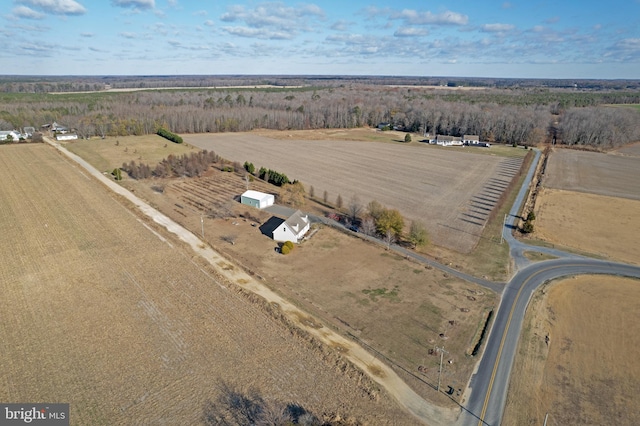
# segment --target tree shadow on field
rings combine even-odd
[[[298,404],[290,403],[285,403],[271,399],[266,399],[254,388],[245,389],[230,384],[221,380],[216,387],[219,394],[216,400],[206,402],[203,411],[203,420],[206,425],[252,426],[283,425],[292,425],[319,426],[325,424]]]

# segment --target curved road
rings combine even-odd
[[[640,267],[618,263],[593,259],[548,248],[531,246],[515,239],[512,234],[520,208],[527,193],[540,156],[540,152],[536,152],[536,156],[518,196],[506,221],[503,231],[503,236],[510,245],[510,253],[515,265],[517,273],[509,282],[502,293],[500,305],[490,332],[483,355],[476,372],[472,377],[465,394],[467,399],[458,422],[461,425],[499,425],[504,411],[511,372],[526,309],[534,291],[546,282],[563,277],[584,274],[603,274],[640,278]],[[532,264],[524,255],[525,251],[545,253],[559,258]]]

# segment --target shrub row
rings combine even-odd
[[[182,137],[168,130],[161,127],[157,130],[157,134],[162,137],[171,141],[179,144],[183,143],[183,141]]]

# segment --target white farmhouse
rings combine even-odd
[[[272,194],[268,194],[252,190],[248,190],[241,195],[241,203],[243,204],[252,206],[261,209],[270,206],[274,204],[274,197]]]
[[[281,242],[291,241],[294,243],[298,243],[304,236],[310,227],[310,221],[308,215],[304,214],[299,210],[298,210],[273,231],[273,240]]]
[[[478,144],[479,142],[479,136],[477,135],[464,135],[463,138],[463,143],[466,145],[471,145]]]
[[[450,136],[444,135],[436,135],[435,143],[438,145],[443,146],[462,146],[463,144],[462,139],[459,137]]]
[[[20,139],[21,135],[16,131],[14,130],[10,130],[12,131],[0,131],[0,140],[3,141],[9,139],[14,140],[12,141],[16,142]]]

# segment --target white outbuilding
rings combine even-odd
[[[298,243],[304,236],[310,227],[310,221],[308,215],[304,214],[299,210],[298,210],[273,231],[273,240],[281,242],[291,241],[294,243]]]
[[[248,190],[241,195],[241,203],[243,204],[252,206],[261,209],[273,205],[275,200],[273,195],[260,192],[252,190]]]

